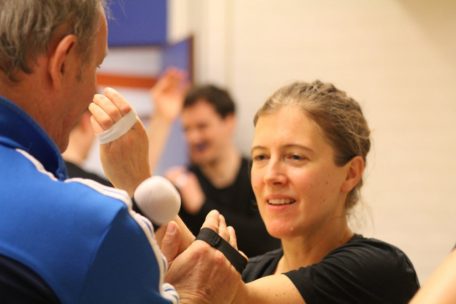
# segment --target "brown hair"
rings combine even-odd
[[[292,105],[297,105],[312,119],[319,125],[335,152],[335,165],[342,166],[356,156],[361,156],[365,162],[371,145],[370,140],[370,131],[360,106],[355,100],[348,96],[345,92],[338,89],[332,84],[322,82],[317,80],[311,83],[297,82],[283,87],[276,91],[264,104],[257,112],[254,118],[254,126],[262,115],[275,112],[282,107]],[[359,192],[364,180],[361,179],[357,186],[349,193],[346,202],[346,211],[354,206],[359,199]]]
[[[202,100],[210,104],[221,118],[225,118],[230,115],[234,115],[236,111],[236,105],[228,91],[224,89],[211,84],[196,86],[191,89],[187,94],[185,98],[183,108],[185,109],[190,107]]]

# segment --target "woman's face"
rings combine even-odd
[[[263,115],[258,119],[255,129],[251,155],[253,162],[251,174],[251,181],[257,200],[260,212],[269,233],[274,237],[281,238],[306,235],[319,231],[324,231],[323,226],[329,227],[346,215],[344,205],[347,191],[342,191],[342,186],[347,177],[348,166],[336,166],[334,162],[334,150],[327,141],[320,127],[297,106],[286,106],[273,113]]]

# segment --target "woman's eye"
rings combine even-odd
[[[288,154],[286,157],[286,159],[293,161],[302,161],[306,159],[305,156],[298,154]]]
[[[264,160],[267,158],[265,154],[258,154],[256,155],[255,155],[252,157],[253,161],[257,161],[256,162]]]

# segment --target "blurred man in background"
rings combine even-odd
[[[225,216],[227,223],[235,228],[237,235],[239,249],[249,257],[258,255],[279,247],[279,241],[269,236],[259,214],[250,182],[249,169],[250,160],[241,154],[234,143],[234,139],[236,124],[236,107],[234,101],[226,90],[213,85],[196,86],[187,92],[184,83],[184,74],[176,69],[169,69],[159,80],[151,92],[154,110],[149,128],[151,164],[156,164],[166,141],[173,122],[180,116],[181,119],[189,153],[190,164],[185,167],[176,167],[169,170],[166,175],[178,188],[182,197],[182,205],[180,216],[194,234],[197,234],[206,216],[210,210],[216,209]]]

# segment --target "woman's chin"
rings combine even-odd
[[[268,233],[273,237],[280,239],[292,236],[295,232],[295,230],[293,226],[288,223],[267,223],[266,226]]]

